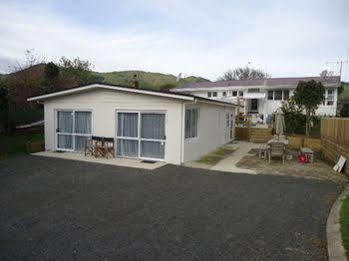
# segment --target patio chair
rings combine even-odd
[[[284,165],[286,153],[286,147],[284,143],[282,142],[278,142],[272,141],[274,142],[269,143],[268,156],[268,160],[270,164],[271,160],[271,157],[277,156],[282,158],[283,163]]]
[[[92,138],[88,138],[86,141],[84,151],[85,156],[89,155],[92,156],[94,155],[94,149],[93,142]]]

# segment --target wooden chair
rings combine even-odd
[[[92,156],[94,155],[94,147],[92,138],[90,138],[86,140],[84,151],[85,156],[89,155]]]
[[[277,156],[282,158],[283,163],[284,165],[286,153],[286,148],[285,144],[281,142],[277,142],[273,141],[274,142],[269,143],[268,156],[268,160],[270,164],[271,160],[271,157]]]

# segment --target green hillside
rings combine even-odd
[[[176,86],[178,86],[183,83],[191,83],[195,82],[208,81],[208,80],[200,77],[196,77],[192,76],[180,79],[180,81],[176,82],[176,76],[169,74],[165,74],[149,72],[139,71],[120,71],[118,72],[105,72],[107,73],[94,72],[94,74],[103,78],[103,82],[117,85],[117,84],[129,86],[132,85],[133,78],[135,74],[136,74],[141,88],[150,89],[159,89],[161,86],[170,84]]]

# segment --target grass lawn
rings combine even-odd
[[[349,257],[349,196],[347,196],[345,200],[343,202],[340,212],[340,220],[342,239],[344,247],[346,251],[347,256]]]
[[[226,147],[222,147],[200,158],[197,162],[210,165],[216,165],[217,163],[228,155],[232,154],[233,153],[235,149]]]
[[[1,159],[1,154],[10,157],[15,155],[20,154],[26,153],[26,143],[29,141],[35,142],[36,141],[43,141],[43,138],[44,139],[42,134],[27,134],[29,135],[8,136],[4,136],[0,135],[0,157]]]

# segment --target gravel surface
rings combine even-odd
[[[183,260],[327,260],[326,237],[325,229],[327,216],[331,205],[341,190],[340,185],[327,181],[268,175],[250,175],[226,173],[168,165],[152,171],[34,156],[24,156],[0,162],[0,260]]]

